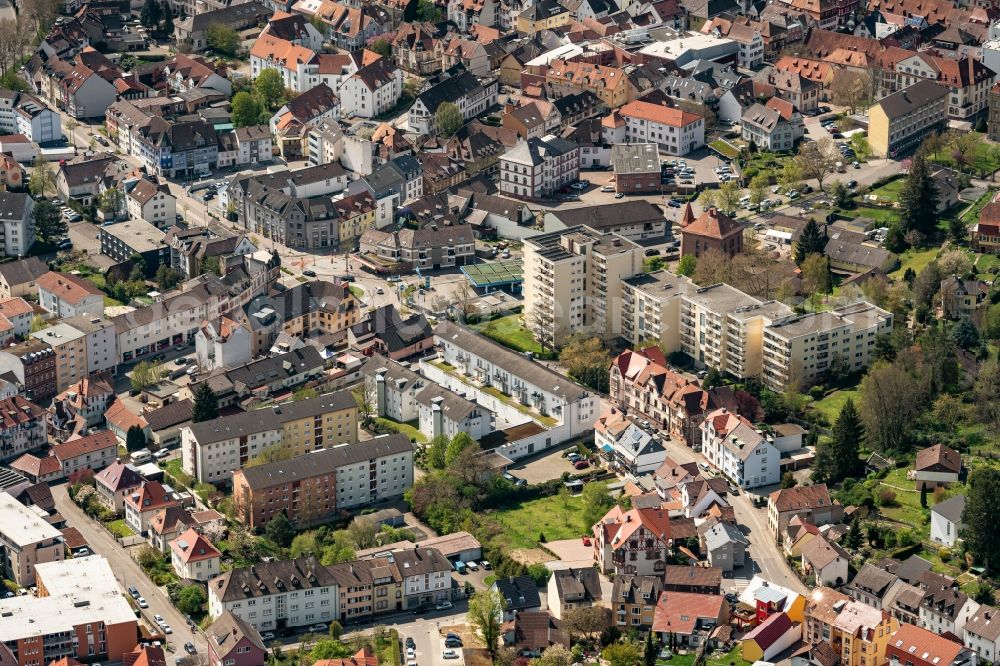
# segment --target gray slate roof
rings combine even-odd
[[[932,508],[932,512],[940,515],[950,522],[956,524],[960,524],[965,505],[965,495],[957,495],[936,504]]]

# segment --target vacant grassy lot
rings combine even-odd
[[[912,526],[918,540],[926,539],[929,533],[929,517],[926,510],[920,506],[920,493],[915,490],[913,481],[907,479],[908,467],[892,470],[881,482],[879,489],[890,488],[896,495],[894,506],[886,506],[880,507],[881,513],[888,518]],[[930,493],[928,497],[928,506],[934,502]]]
[[[520,314],[513,314],[505,317],[501,317],[482,324],[478,324],[472,327],[484,335],[503,345],[520,352],[532,352],[540,355],[544,354],[542,348],[535,340],[532,332],[522,325]]]
[[[908,268],[912,268],[914,272],[918,274],[930,263],[938,256],[939,248],[934,248],[925,249],[916,249],[912,248],[905,251],[900,257],[900,267],[895,271],[888,275],[895,279],[900,279]]]
[[[870,193],[882,199],[893,201],[898,201],[900,194],[905,183],[905,179],[899,178],[871,191]]]
[[[822,399],[811,404],[812,409],[823,415],[831,426],[836,420],[844,404],[848,398],[852,398],[857,406],[859,398],[859,392],[856,390],[838,390],[829,394]]]
[[[582,517],[584,505],[579,496],[562,497],[552,496],[523,502],[518,506],[494,511],[493,515],[506,528],[505,535],[499,538],[508,540],[510,548],[531,548],[538,544],[542,535],[546,541],[578,538],[590,533],[590,527]]]
[[[418,429],[416,420],[408,422],[400,422],[386,418],[380,417],[374,419],[379,426],[384,429],[404,434],[412,441],[423,443],[427,442],[427,437]]]

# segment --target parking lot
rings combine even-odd
[[[575,449],[575,444],[547,451],[535,457],[526,460],[520,460],[508,467],[508,471],[514,476],[524,480],[529,484],[536,484],[560,477],[564,472],[573,473],[578,472],[566,458],[562,457],[563,452],[570,449]]]

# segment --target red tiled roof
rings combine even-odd
[[[765,651],[778,640],[787,633],[792,626],[792,622],[786,613],[780,612],[772,615],[759,625],[749,632],[743,638],[744,641],[752,640],[760,647],[762,651]]]
[[[915,465],[914,469],[919,471],[936,466],[940,466],[947,470],[957,472],[961,471],[962,462],[960,454],[955,450],[940,443],[919,451],[916,457]]]
[[[694,123],[702,119],[701,116],[676,108],[668,107],[639,100],[635,100],[627,104],[620,109],[620,116],[625,117],[633,117],[648,121],[680,128]]]
[[[53,294],[62,300],[72,304],[77,304],[92,296],[99,296],[103,298],[103,294],[93,283],[69,274],[53,272],[51,271],[38,278],[37,283],[39,287]]]
[[[88,545],[88,542],[79,530],[74,527],[66,527],[59,530],[63,536],[66,547],[71,550],[75,550]]]
[[[132,505],[141,513],[152,511],[176,504],[176,500],[169,496],[164,487],[157,481],[146,481],[136,492],[126,497],[125,502]]]
[[[378,666],[378,658],[366,647],[360,650],[351,657],[334,659],[317,660],[312,666]]]
[[[660,633],[672,632],[682,635],[690,635],[694,633],[699,619],[708,619],[717,620],[722,614],[724,606],[727,602],[722,595],[716,595],[666,591],[660,594],[654,613],[653,631]]]
[[[894,654],[900,657],[900,661],[913,661],[915,657],[925,663],[939,664],[945,666],[951,664],[963,649],[963,645],[936,634],[926,629],[909,624],[902,624],[898,630],[889,638],[887,645],[887,657]]]
[[[724,239],[743,233],[743,227],[727,215],[715,208],[710,208],[683,229],[681,233],[717,239]]]
[[[37,478],[58,472],[61,468],[59,460],[52,455],[41,457],[30,454],[24,454],[10,464],[11,468],[28,474]]]
[[[52,448],[52,455],[63,461],[83,455],[111,448],[117,449],[118,444],[116,436],[111,431],[99,431],[94,433],[56,445]]]
[[[821,507],[828,507],[832,504],[827,486],[823,483],[809,486],[801,486],[773,491],[769,497],[769,502],[775,505],[779,512],[807,509],[813,509]]]
[[[34,312],[32,306],[22,298],[18,297],[13,297],[6,299],[0,300],[0,314],[7,318],[31,314]]]
[[[218,558],[222,555],[209,540],[191,527],[169,544],[172,550],[184,564],[191,562]]]

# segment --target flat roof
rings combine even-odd
[[[86,333],[62,321],[30,334],[32,337],[57,347],[62,344],[76,340],[85,337]]]
[[[0,534],[20,548],[42,541],[61,538],[61,532],[42,519],[33,511],[19,502],[7,492],[1,492],[0,497]],[[0,620],[0,625],[5,624]]]
[[[39,563],[35,565],[36,575],[43,583],[49,595],[73,594],[83,589],[92,589],[100,591],[121,590],[109,563],[103,556],[94,554],[89,556],[66,559],[62,561]]]
[[[140,253],[166,248],[165,237],[165,232],[145,220],[134,219],[126,222],[120,222],[100,227],[101,231],[120,240],[135,252]]]
[[[510,259],[500,261],[474,264],[460,267],[462,271],[475,287],[498,286],[519,283],[523,281],[523,259]]]
[[[107,626],[137,621],[134,612],[118,588],[100,590],[88,587],[71,594],[63,594],[38,597],[27,595],[0,600],[0,643],[32,637],[37,637],[64,632],[68,635],[75,632],[75,627],[96,622],[104,622]]]

